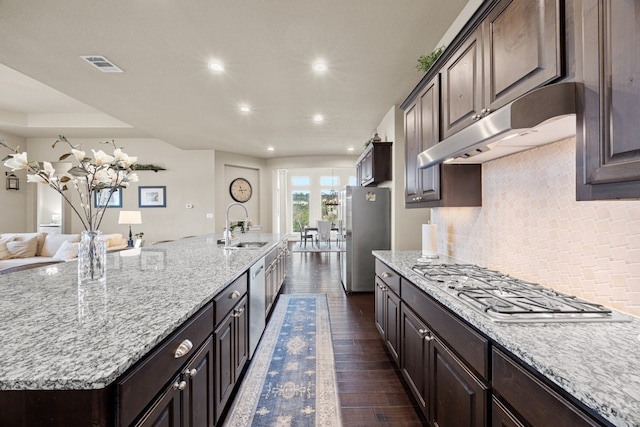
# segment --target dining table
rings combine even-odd
[[[317,233],[319,227],[315,226],[306,225],[305,227],[304,225],[304,234],[307,235],[309,231],[310,232],[312,231]],[[336,244],[339,245],[340,243],[340,238],[339,229],[337,226],[333,225],[331,227],[331,231],[335,231],[337,233],[336,240]],[[319,248],[319,243],[316,238],[317,245],[316,243],[317,248],[318,246]],[[305,248],[306,246],[306,238],[305,240]],[[312,245],[313,243],[313,238],[312,240]]]

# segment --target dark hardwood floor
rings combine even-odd
[[[374,293],[355,293],[347,296],[341,286],[338,253],[290,253],[287,269],[287,276],[281,292],[286,293],[323,293],[327,295],[328,300],[336,366],[336,374],[344,426],[417,426],[426,425],[398,370],[392,362],[376,329],[374,319]]]

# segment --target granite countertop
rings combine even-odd
[[[640,319],[631,315],[631,322],[501,324],[494,322],[465,304],[444,289],[411,270],[420,255],[420,251],[374,251],[373,254],[491,339],[511,352],[551,381],[616,426],[640,426]],[[460,263],[460,261],[441,256],[435,263]]]
[[[260,249],[224,249],[216,243],[222,234],[188,238],[144,248],[107,254],[107,279],[105,285],[78,286],[77,265],[75,261],[21,271],[0,276],[0,390],[57,389],[100,389],[111,383],[207,303],[229,283],[245,271],[256,261],[277,245],[287,235],[254,233],[247,233],[240,240],[269,242]]]

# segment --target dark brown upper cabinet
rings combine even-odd
[[[375,186],[382,182],[392,180],[392,151],[391,153],[392,142],[371,142],[357,160],[356,165],[357,183],[361,186]]]
[[[481,165],[453,165],[447,164],[437,165],[424,169],[417,169],[417,155],[422,151],[431,147],[439,142],[440,116],[440,93],[437,74],[433,80],[426,85],[411,105],[405,109],[405,208],[481,206],[482,202],[481,185]]]
[[[442,138],[446,138],[469,125],[480,118],[480,112],[483,108],[482,57],[482,33],[479,29],[470,35],[441,70],[442,86]]]
[[[446,138],[531,90],[562,76],[562,60],[560,0],[502,0],[492,9],[475,30],[462,43],[444,65],[440,71],[442,78],[442,139]]]
[[[503,0],[490,13],[482,24],[484,62],[484,107],[493,111],[531,90],[562,76],[562,50],[560,32],[560,2],[556,0]]]
[[[576,80],[583,83],[579,99],[581,107],[577,116],[578,130],[576,138],[577,146],[577,200],[633,199],[640,198],[640,104],[640,31],[640,15],[637,1],[603,0],[583,0],[575,4],[576,40]]]

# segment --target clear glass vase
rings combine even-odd
[[[96,282],[106,282],[106,242],[102,241],[99,237],[101,233],[98,231],[85,231],[81,232],[81,238],[78,249],[78,282],[81,284]]]

